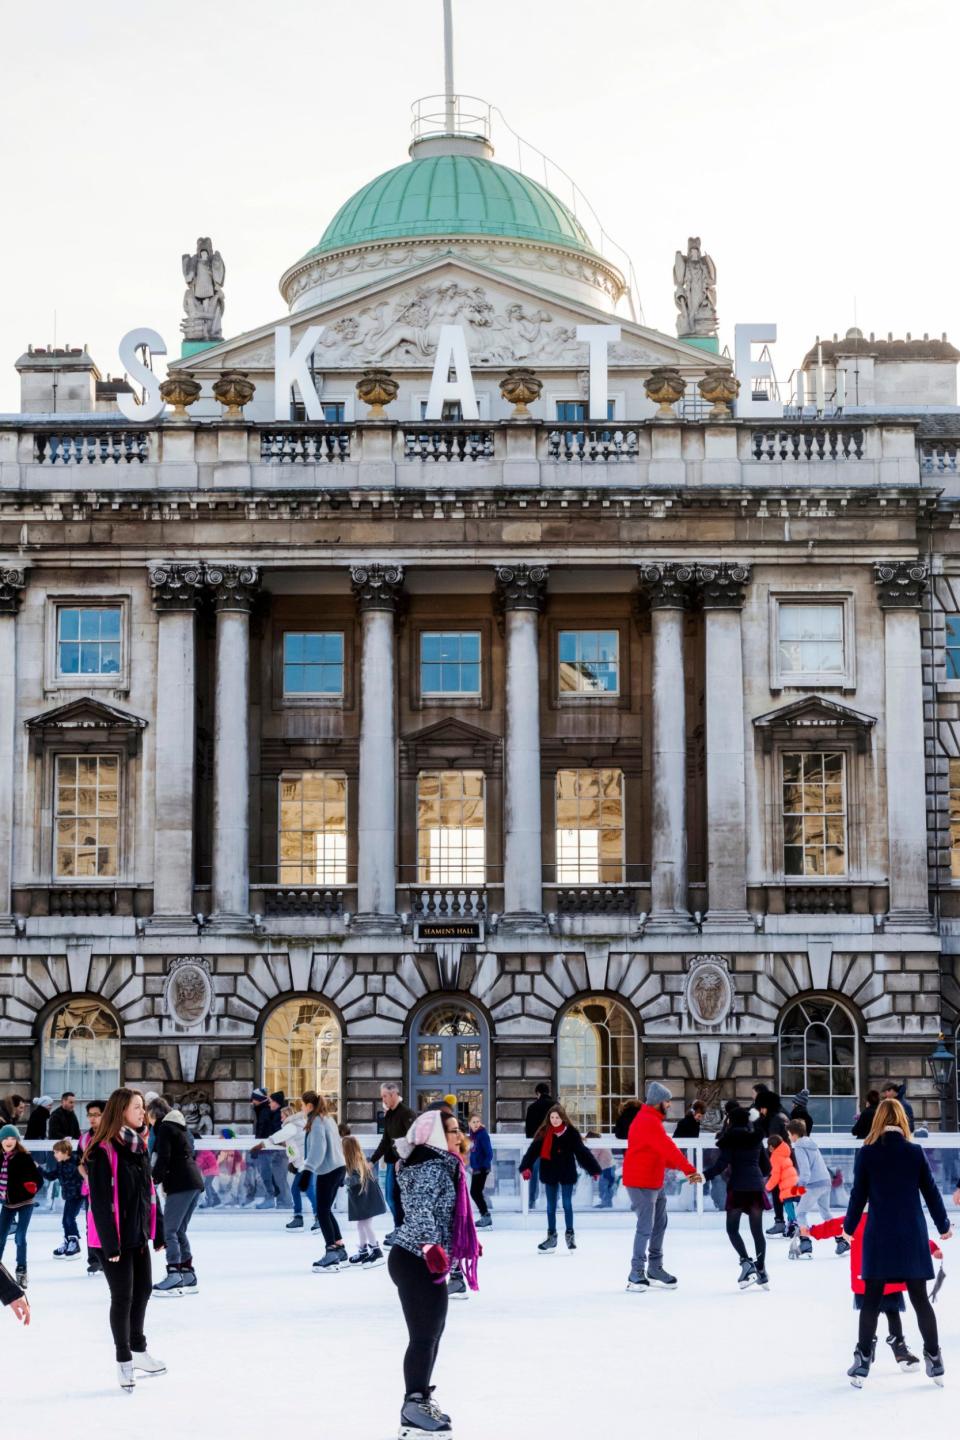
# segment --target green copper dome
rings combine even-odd
[[[485,235],[515,238],[593,252],[589,236],[569,209],[542,185],[509,168],[472,155],[445,154],[413,159],[377,177],[350,198],[335,215],[311,255],[378,241],[426,236]]]

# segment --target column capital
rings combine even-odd
[[[350,578],[356,604],[360,612],[378,610],[396,613],[401,603],[403,591],[404,571],[402,566],[375,563],[367,566],[355,566],[350,568]]]
[[[874,563],[874,580],[877,587],[879,604],[882,609],[919,609],[927,588],[928,570],[927,562],[919,560],[906,560],[878,561]]]
[[[712,563],[706,562],[695,565],[695,581],[704,609],[741,609],[744,603],[746,588],[751,581],[752,567],[746,564],[723,562]]]
[[[652,609],[689,609],[696,579],[694,566],[679,562],[665,561],[642,565],[638,572],[639,583],[646,595]]]
[[[546,602],[548,571],[546,567],[522,563],[514,566],[498,566],[495,572],[496,594],[499,607],[503,610],[531,610],[542,613]]]
[[[157,611],[194,611],[202,598],[204,584],[204,572],[200,562],[163,562],[149,567],[148,575],[153,605]]]
[[[212,596],[217,612],[228,611],[250,612],[260,592],[261,574],[259,567],[251,565],[215,564],[204,566],[203,576],[205,587]]]
[[[13,568],[0,568],[0,614],[16,615],[20,608],[27,580],[26,573],[23,569]]]

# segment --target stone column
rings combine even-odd
[[[639,578],[650,603],[653,647],[652,682],[652,846],[651,907],[647,930],[689,931],[693,926],[688,907],[687,823],[686,812],[686,739],[684,649],[685,614],[690,603],[694,579],[693,567],[671,561],[642,566]]]
[[[12,930],[12,889],[14,834],[16,711],[17,707],[16,617],[20,608],[27,577],[22,569],[0,568],[0,930]]]
[[[889,904],[888,924],[911,929],[930,928],[922,674],[919,614],[927,584],[927,566],[921,561],[896,561],[875,563],[875,578],[880,606],[884,614],[884,652]]]
[[[706,927],[716,930],[753,930],[753,924],[746,907],[746,834],[744,702],[741,612],[752,569],[745,565],[723,563],[696,565],[696,579],[705,616],[706,662],[706,723],[708,902]]]
[[[149,568],[149,579],[154,607],[158,613],[157,692],[154,762],[155,770],[155,833],[152,928],[178,930],[191,922],[193,911],[195,782],[195,618],[204,583],[202,566],[198,563],[163,563]]]
[[[213,876],[212,921],[217,926],[226,929],[249,925],[249,790],[250,614],[259,591],[260,573],[257,566],[211,565],[205,568],[205,585],[213,597],[216,611]]]
[[[357,927],[381,930],[398,926],[396,899],[397,842],[396,837],[397,784],[395,675],[396,669],[396,617],[402,596],[403,568],[376,564],[351,569],[351,581],[360,616],[362,635],[361,680],[361,722],[359,758]]]
[[[522,564],[510,567],[499,567],[496,572],[497,600],[505,615],[506,649],[506,733],[504,777],[504,923],[509,929],[543,928],[541,802],[539,640],[539,616],[546,603],[547,569]]]

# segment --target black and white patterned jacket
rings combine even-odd
[[[449,1252],[454,1211],[456,1204],[456,1188],[462,1167],[458,1156],[449,1153],[429,1151],[420,1146],[399,1169],[397,1176],[404,1216],[403,1222],[397,1231],[394,1243],[420,1257],[424,1246],[437,1244]]]

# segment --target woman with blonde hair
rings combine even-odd
[[[350,1258],[349,1265],[366,1270],[378,1267],[384,1263],[384,1254],[377,1241],[372,1222],[374,1218],[386,1213],[386,1204],[375,1174],[368,1161],[358,1140],[352,1135],[342,1137],[342,1142],[346,1171],[345,1183],[348,1197],[348,1219],[357,1224],[358,1238],[358,1251]]]
[[[332,1210],[337,1192],[344,1180],[346,1171],[342,1144],[336,1119],[326,1098],[308,1090],[302,1097],[303,1107],[308,1116],[304,1132],[304,1158],[299,1183],[302,1192],[307,1192],[312,1175],[315,1188],[315,1209],[326,1246],[325,1255],[312,1266],[318,1274],[335,1273],[348,1263],[342,1236]]]
[[[942,1240],[950,1240],[953,1232],[922,1146],[911,1141],[908,1118],[899,1101],[886,1098],[879,1103],[869,1134],[856,1159],[853,1184],[843,1227],[843,1237],[850,1245],[867,1205],[870,1213],[863,1237],[862,1277],[865,1287],[853,1364],[847,1374],[858,1389],[869,1373],[874,1353],[877,1324],[886,1284],[904,1282],[923,1339],[926,1374],[942,1386],[944,1370],[935,1315],[927,1293],[927,1284],[934,1276],[922,1199]]]

